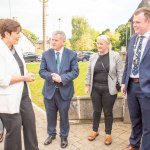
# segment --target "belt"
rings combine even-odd
[[[139,83],[140,82],[139,78],[130,78],[131,81],[135,83]]]

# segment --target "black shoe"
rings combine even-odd
[[[49,137],[45,140],[44,145],[49,145],[52,141],[53,140],[56,138],[53,134],[53,136],[51,135],[49,136],[47,136]]]
[[[61,140],[61,148],[65,148],[69,145],[68,144],[67,138],[62,137]]]

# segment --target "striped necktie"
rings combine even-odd
[[[136,52],[135,51],[135,56],[133,62],[132,74],[135,75],[137,75],[139,71],[139,67],[141,55],[142,48],[142,44],[144,37],[145,36],[140,36],[139,39],[139,41]]]

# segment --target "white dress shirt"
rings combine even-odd
[[[142,48],[141,52],[140,61],[141,61],[145,48],[147,43],[150,38],[150,31],[149,31],[143,35],[142,36],[144,36],[144,38],[142,44]],[[136,37],[138,38],[138,41],[135,41],[134,51],[134,55],[133,60],[135,59],[135,56],[137,49],[140,39],[141,38]],[[137,75],[133,75],[132,72],[133,66],[134,66],[132,61],[132,67],[130,77],[133,78],[139,78],[139,72]],[[137,36],[141,36],[142,35],[139,35]]]
[[[61,48],[58,52],[58,50],[54,50],[55,54],[55,61],[57,57],[57,54],[55,53],[59,52],[60,54],[59,53],[60,60],[60,64],[61,62],[62,56],[64,48],[65,47]]]

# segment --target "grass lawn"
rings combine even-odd
[[[31,89],[32,100],[34,103],[43,109],[45,109],[44,106],[43,100],[42,91],[44,80],[41,78],[40,77],[38,73],[40,65],[39,63],[30,63],[32,64],[27,64],[27,68],[29,72],[31,72],[35,74],[36,80],[34,82],[30,83],[29,82],[30,91]],[[75,96],[85,96],[84,90],[85,86],[85,78],[87,70],[88,62],[81,62],[77,63],[79,64],[79,71],[80,69],[79,76],[74,80],[75,92]]]

